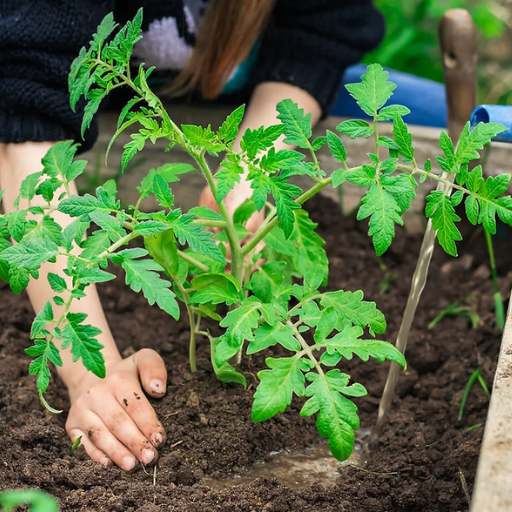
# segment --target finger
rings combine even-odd
[[[93,461],[98,462],[103,465],[108,467],[112,465],[112,460],[102,451],[97,448],[88,437],[86,433],[77,428],[73,428],[68,431],[68,434],[70,438],[72,443],[75,443],[78,438],[81,438],[80,445],[83,446],[86,452]]]
[[[116,390],[116,397],[118,401],[145,437],[150,440],[153,445],[157,448],[165,444],[166,438],[165,429],[158,419],[154,410],[139,386],[136,390],[128,392],[124,392]]]
[[[114,398],[109,396],[103,400],[98,402],[93,406],[92,411],[96,413],[111,433],[121,443],[141,462],[146,465],[156,462],[158,455],[157,451],[147,438],[142,433],[129,415],[125,412],[121,406]]]
[[[127,472],[134,470],[137,464],[137,460],[127,447],[122,444],[107,427],[98,415],[89,410],[83,413],[82,419],[88,439],[97,449],[105,454],[118,466],[122,469]]]
[[[151,396],[155,398],[160,398],[166,393],[167,379],[167,371],[163,360],[154,350],[146,349],[142,349],[132,356],[136,364],[142,385],[145,391]]]

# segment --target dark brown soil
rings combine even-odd
[[[343,470],[342,483],[328,489],[312,485],[297,492],[269,479],[219,491],[200,484],[204,476],[223,478],[243,470],[272,451],[310,445],[318,440],[314,419],[300,419],[298,400],[291,410],[261,425],[250,422],[251,401],[262,359],[256,356],[245,361],[243,369],[251,385],[248,390],[218,382],[210,368],[206,343],[199,347],[199,371],[191,376],[187,366],[187,329],[185,318],[176,323],[159,310],[148,306],[142,297],[129,292],[120,279],[100,289],[109,321],[125,355],[144,347],[156,348],[165,360],[170,374],[167,397],[153,403],[168,432],[168,445],[161,451],[156,487],[152,476],[141,470],[132,476],[94,464],[80,450],[73,456],[69,456],[69,442],[64,430],[65,414],[57,416],[44,412],[39,403],[33,378],[27,372],[29,360],[22,350],[29,345],[29,332],[33,314],[26,296],[14,297],[5,285],[0,285],[0,488],[39,487],[57,496],[63,510],[128,512],[187,511],[330,511],[371,512],[404,511],[415,512],[466,511],[468,507],[460,477],[463,473],[471,493],[488,404],[484,393],[477,385],[472,390],[462,421],[456,420],[463,391],[471,372],[480,365],[486,382],[491,385],[499,350],[500,334],[493,326],[493,295],[487,265],[484,235],[468,228],[466,240],[461,246],[461,258],[454,260],[436,250],[429,279],[411,335],[407,373],[401,377],[390,423],[377,446],[370,451],[364,470],[352,467]],[[388,319],[387,339],[394,341],[407,296],[421,240],[400,230],[393,247],[381,261],[387,265],[387,272],[381,268],[366,234],[367,225],[339,216],[337,207],[323,198],[309,205],[326,241],[331,264],[330,288],[337,289],[364,289],[368,300],[375,300]],[[388,368],[385,364],[352,361],[342,367],[368,388],[369,396],[358,400],[363,427],[373,425]],[[466,318],[447,318],[431,331],[425,327],[439,311],[454,301],[469,302],[480,313],[481,325],[473,331]],[[506,234],[495,243],[505,296],[510,280]],[[63,384],[53,381],[47,398],[54,407],[66,409],[69,405]],[[385,272],[396,277],[382,293]]]

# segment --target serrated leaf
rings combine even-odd
[[[369,328],[371,334],[378,333],[380,334],[386,331],[386,321],[384,316],[376,307],[375,302],[363,301],[363,291],[350,292],[340,290],[333,292],[329,292],[322,294],[320,301],[322,307],[326,308],[330,306],[334,308],[338,318],[336,329],[341,331],[346,327],[352,325]]]
[[[245,377],[234,368],[233,366],[226,362],[221,367],[217,366],[216,361],[216,347],[219,342],[219,338],[210,338],[211,352],[211,359],[213,368],[217,378],[223,382],[228,383],[236,383],[240,384],[245,388],[247,387],[247,383]]]
[[[147,251],[142,249],[126,249],[111,256],[111,260],[115,263],[120,264],[126,272],[126,284],[130,285],[131,289],[137,293],[142,291],[144,296],[151,306],[156,302],[159,307],[177,320],[179,317],[179,307],[175,299],[175,295],[170,289],[171,283],[162,279],[158,273],[164,270],[159,264],[152,260],[146,259],[137,259],[147,254]]]
[[[165,208],[172,208],[174,201],[174,197],[166,181],[158,173],[154,176],[153,185],[153,190],[157,200],[159,204]]]
[[[351,360],[354,354],[361,358],[363,361],[367,361],[370,357],[374,358],[380,362],[387,360],[392,361],[402,366],[406,367],[406,362],[403,354],[396,349],[393,345],[385,341],[375,340],[364,340],[360,339],[363,334],[363,329],[357,325],[353,327],[347,327],[341,332],[337,334],[332,338],[325,340],[318,345],[324,346],[328,349],[329,353],[336,351],[344,358]]]
[[[259,352],[275,345],[279,344],[288,350],[295,352],[299,352],[301,349],[301,345],[294,336],[292,330],[288,325],[278,322],[277,324],[271,325],[264,323],[255,331],[255,340],[248,345],[247,352],[248,355]]]
[[[377,121],[389,121],[395,119],[396,116],[402,117],[406,115],[410,114],[410,110],[406,107],[401,105],[391,105],[385,107],[380,110],[377,117]]]
[[[359,428],[359,419],[357,415],[357,407],[339,392],[339,384],[340,374],[339,370],[331,370],[323,376],[313,373],[308,373],[307,378],[312,381],[307,390],[307,396],[311,397],[301,412],[302,416],[310,415],[318,411],[317,422],[317,428],[321,436],[328,439],[328,443],[332,454],[340,461],[346,460],[352,452],[355,438],[354,429]]]
[[[62,242],[62,234],[60,225],[50,216],[47,215],[41,219],[39,223],[35,226],[33,230],[29,231],[26,236],[26,239],[41,238],[48,238],[56,244],[61,246]]]
[[[311,118],[312,117],[310,113],[304,115],[304,110],[298,107],[298,105],[289,99],[285,99],[277,104],[276,109],[280,114],[276,117],[284,124],[284,133],[286,137],[283,141],[287,144],[294,145],[303,148],[309,148],[309,139],[312,135]]]
[[[54,316],[52,306],[50,301],[47,301],[44,306],[42,310],[38,313],[34,320],[32,324],[31,331],[30,335],[32,339],[38,336],[42,330],[46,327],[49,322],[53,321]]]
[[[242,122],[245,110],[245,105],[241,105],[229,115],[219,128],[218,132],[218,136],[226,142],[233,140],[237,136],[240,124]]]
[[[97,268],[80,268],[77,273],[80,280],[80,284],[85,285],[96,283],[107,282],[116,278],[116,276]]]
[[[340,139],[333,131],[327,130],[327,142],[331,153],[335,159],[341,162],[345,162],[347,158],[347,153],[345,147],[343,143]]]
[[[25,240],[14,246],[9,247],[0,253],[0,259],[15,267],[29,269],[36,269],[43,263],[53,260],[57,256],[58,250],[57,245],[48,238],[41,239],[37,239]]]
[[[24,209],[22,210],[16,210],[7,214],[5,217],[7,220],[7,228],[11,237],[17,242],[20,242],[25,234],[27,224],[26,217],[28,211]]]
[[[156,234],[171,229],[169,224],[162,222],[154,220],[147,220],[149,221],[140,222],[135,225],[133,232],[143,236],[147,236]]]
[[[386,70],[385,72],[380,64],[370,64],[361,78],[361,83],[349,84],[345,86],[350,95],[355,99],[359,106],[365,113],[371,117],[377,116],[377,112],[389,99],[392,95],[393,91],[396,87],[394,83],[387,81],[389,74]]]
[[[61,293],[67,290],[67,284],[65,280],[60,276],[54,273],[49,273],[47,278],[49,283],[51,287],[54,292]]]
[[[506,130],[505,126],[497,123],[480,123],[470,131],[470,123],[467,122],[460,136],[455,155],[455,164],[457,165],[465,164],[480,157],[478,151],[482,150],[496,135]]]
[[[104,378],[106,375],[105,362],[101,350],[104,347],[97,341],[96,337],[101,334],[101,330],[90,325],[82,324],[87,317],[87,315],[79,313],[68,313],[66,317],[67,322],[62,331],[63,339],[63,350],[70,345],[74,363],[81,358],[85,368],[100,378]]]
[[[223,217],[219,213],[212,210],[204,206],[198,206],[191,208],[187,213],[192,214],[198,218],[214,220],[223,221]],[[236,224],[241,222],[235,221]],[[236,216],[236,210],[234,214]]]
[[[250,280],[253,294],[264,303],[272,303],[277,287],[283,283],[284,277],[283,271],[286,266],[285,262],[274,261],[265,263],[255,272],[252,275]]]
[[[274,416],[279,412],[283,412],[290,405],[294,393],[300,397],[305,395],[305,378],[303,372],[309,370],[309,365],[305,364],[303,360],[297,357],[276,359],[272,358],[267,358],[266,363],[270,370],[264,370],[258,373],[260,383],[254,395],[254,399],[251,416],[252,421],[257,422],[264,421]]]
[[[32,200],[35,196],[35,192],[40,179],[42,175],[42,172],[37,172],[27,176],[22,182],[20,186],[20,196],[25,199]]]
[[[239,183],[244,172],[244,170],[239,163],[224,160],[221,164],[221,166],[215,177],[217,180],[217,193],[216,200],[219,202],[224,199],[237,183]]]
[[[180,262],[177,250],[177,245],[173,230],[168,230],[150,236],[146,236],[144,240],[146,246],[154,260],[160,265],[161,265],[169,277],[176,279],[180,268]]]
[[[453,256],[457,256],[457,248],[455,242],[462,240],[462,235],[454,223],[462,220],[456,213],[449,197],[445,195],[442,191],[435,191],[427,196],[426,201],[427,201],[425,210],[426,216],[432,220],[432,225],[436,232],[437,239],[444,250],[449,254]]]
[[[156,169],[155,173],[159,175],[168,183],[180,182],[179,176],[182,174],[186,174],[190,172],[196,172],[195,167],[189,164],[181,163],[168,163]]]
[[[370,126],[368,122],[361,120],[350,120],[340,123],[336,128],[336,130],[344,134],[349,135],[353,139],[360,137],[368,138],[374,134],[374,129]]]
[[[412,135],[410,134],[407,126],[404,122],[401,117],[396,117],[393,123],[393,134],[395,142],[398,146],[398,150],[400,154],[404,157],[404,162],[412,162],[414,158],[414,149],[412,145]]]
[[[218,262],[224,264],[225,260],[224,256],[212,237],[212,233],[208,231],[202,226],[190,223],[194,220],[194,215],[184,215],[172,222],[172,227],[177,238],[182,245],[186,243],[195,251],[200,252]]]
[[[224,319],[220,322],[220,326],[227,328],[226,332],[222,337],[222,339],[217,348],[217,355],[216,364],[220,367],[239,351],[241,350],[244,341],[254,341],[254,331],[258,326],[260,315],[259,311],[261,304],[256,298],[251,297],[243,302],[239,307],[229,312]]]
[[[372,237],[374,246],[377,256],[381,256],[389,247],[395,235],[395,224],[404,225],[400,216],[401,209],[393,195],[385,190],[381,185],[375,185],[371,187],[362,200],[362,204],[357,215],[357,219],[360,220],[370,217],[368,234]]]
[[[299,163],[304,159],[304,155],[302,153],[292,150],[280,150],[276,152],[275,148],[271,147],[267,154],[262,156],[260,163],[261,168],[267,171],[277,171],[280,169],[285,169],[291,166],[293,166]]]
[[[295,217],[293,212],[301,207],[292,198],[301,194],[302,190],[297,186],[284,182],[279,179],[274,179],[271,183],[271,189],[275,200],[277,212],[277,216],[279,220],[279,224],[286,236],[289,237],[293,230]]]

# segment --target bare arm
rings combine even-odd
[[[134,468],[137,459],[145,464],[155,461],[158,455],[154,447],[160,446],[165,441],[165,433],[152,408],[142,392],[140,380],[147,393],[156,398],[164,396],[166,384],[166,371],[163,362],[156,352],[149,350],[141,350],[129,358],[122,360],[106,319],[95,286],[90,286],[86,297],[73,303],[72,311],[87,313],[89,323],[101,329],[102,333],[98,338],[104,346],[102,352],[106,362],[107,376],[103,381],[86,370],[81,361],[73,362],[70,350],[61,351],[63,366],[56,370],[68,388],[71,401],[71,407],[66,425],[66,429],[73,442],[82,435],[82,443],[88,454],[96,461],[108,465],[113,462],[128,471]],[[53,143],[0,144],[0,187],[5,190],[4,207],[7,212],[14,210],[13,203],[19,192],[21,182],[28,175],[41,170],[41,160]],[[56,263],[42,265],[39,280],[32,280],[27,291],[34,310],[38,313],[54,295],[47,281],[47,274],[51,272],[61,274],[66,265],[66,258],[59,258]],[[63,228],[71,222],[69,217],[57,211],[51,215]],[[77,194],[75,185],[71,184],[71,192]],[[54,306],[55,314],[60,315],[59,308]],[[136,392],[140,399],[134,399]],[[36,204],[37,196],[31,203]]]

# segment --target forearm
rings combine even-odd
[[[43,143],[5,144],[0,144],[0,188],[5,190],[3,205],[6,212],[14,210],[13,204],[19,193],[21,183],[26,176],[41,170],[41,160],[53,143]],[[75,312],[86,312],[88,316],[88,322],[103,331],[98,340],[104,345],[103,354],[107,363],[121,360],[120,356],[106,319],[95,286],[89,286],[87,292],[87,296],[78,301],[73,301],[70,311]],[[43,265],[40,272],[40,279],[31,281],[27,289],[30,300],[35,312],[39,312],[47,301],[52,299],[54,294],[47,280],[47,274],[51,272],[61,275],[66,267],[66,257],[59,257],[56,263]],[[71,392],[87,372],[81,362],[73,363],[70,351],[61,351],[63,366],[57,370]],[[51,215],[63,228],[71,222],[69,217],[55,210]],[[62,307],[53,306],[54,315],[57,319],[62,312]],[[45,204],[41,197],[37,196],[32,201],[32,205],[36,205],[40,199],[41,204]],[[70,187],[73,194],[77,193],[74,183]],[[21,200],[20,208],[27,207]],[[54,197],[58,197],[61,191],[58,191]]]

